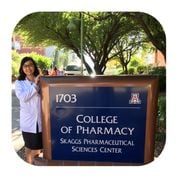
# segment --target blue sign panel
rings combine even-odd
[[[144,163],[144,158],[145,137],[146,121],[147,99],[148,89],[145,87],[75,87],[71,88],[67,87],[61,87],[50,86],[49,89],[50,100],[51,136],[51,154],[52,160],[64,160],[87,161],[117,162],[130,163]]]

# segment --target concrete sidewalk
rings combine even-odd
[[[24,142],[20,131],[14,131],[16,132],[12,133],[12,141],[15,151],[17,152],[24,146]]]
[[[20,119],[19,114],[20,112],[19,101],[16,96],[15,94],[14,87],[14,83],[12,83],[12,143],[16,152],[18,152],[24,145],[23,139],[21,133],[20,129],[19,128],[19,121]]]

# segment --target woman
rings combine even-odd
[[[19,76],[15,83],[15,91],[16,95],[20,102],[20,128],[22,131],[22,135],[24,140],[25,146],[26,161],[32,165],[33,161],[34,157],[40,154],[42,147],[42,136],[41,115],[41,100],[39,92],[40,90],[39,86],[39,82],[40,76],[39,71],[35,62],[31,57],[24,57],[21,62],[20,68],[19,71]]]

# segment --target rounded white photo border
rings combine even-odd
[[[22,0],[17,1],[6,0],[7,4],[0,7],[0,19],[1,23],[0,40],[1,38],[0,47],[1,51],[0,90],[0,95],[1,119],[2,123],[0,127],[0,136],[1,144],[0,148],[1,166],[2,174],[7,175],[13,174],[15,178],[24,177],[29,178],[38,176],[42,176],[46,177],[46,175],[54,177],[63,176],[68,176],[89,177],[93,176],[116,177],[120,176],[123,177],[138,177],[165,176],[169,176],[171,171],[175,176],[177,174],[178,140],[178,133],[176,132],[178,125],[178,113],[177,105],[178,91],[176,71],[178,66],[177,53],[176,34],[178,30],[178,24],[176,24],[176,6],[173,1],[171,4],[168,0],[165,2],[159,2],[144,0],[133,0],[119,1],[111,0],[107,1],[105,0],[98,2],[91,0],[88,2],[80,0],[67,0],[61,3],[60,1],[52,0],[48,1]],[[167,125],[166,143],[165,148],[159,157],[154,160],[153,162],[143,166],[131,166],[99,167],[41,167],[29,165],[19,158],[14,151],[11,142],[11,65],[11,39],[13,30],[18,21],[30,13],[36,12],[40,11],[136,11],[148,13],[156,18],[162,25],[165,31],[167,39]]]

